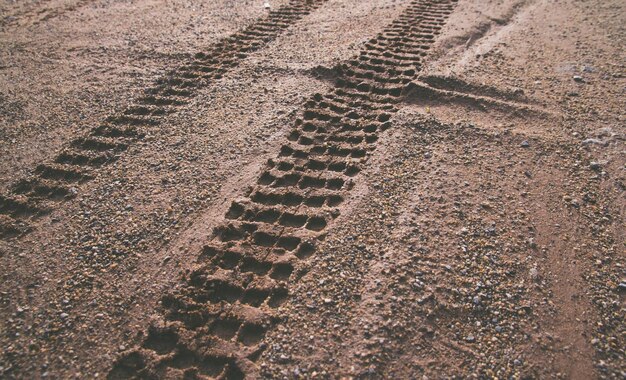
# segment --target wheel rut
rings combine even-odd
[[[309,99],[276,157],[269,160],[255,183],[247,189],[242,198],[233,201],[222,223],[215,227],[209,241],[199,254],[197,267],[186,275],[179,286],[161,299],[161,317],[148,328],[140,347],[125,353],[114,363],[107,378],[210,378],[237,379],[259,376],[258,360],[265,349],[264,338],[267,331],[281,321],[278,309],[289,298],[289,288],[302,274],[297,272],[297,263],[315,253],[315,242],[340,213],[340,205],[346,198],[376,145],[380,133],[392,126],[392,115],[397,112],[403,92],[409,83],[417,78],[425,56],[456,4],[456,0],[416,0],[411,2],[403,13],[379,34],[367,42],[357,58],[338,66],[334,88],[325,94],[316,94]]]
[[[143,138],[149,130],[162,123],[167,117],[188,103],[198,90],[220,79],[228,72],[237,66],[252,53],[264,47],[292,25],[322,5],[328,0],[292,0],[246,28],[216,43],[204,52],[198,53],[191,59],[156,82],[154,86],[145,90],[145,94],[123,110],[112,114],[84,135],[71,141],[50,161],[41,164],[25,178],[17,181],[6,194],[0,195],[0,238],[6,239],[22,235],[32,230],[30,221],[50,212],[63,201],[74,197],[78,194],[80,185],[92,178],[99,168],[114,161],[134,143]]]

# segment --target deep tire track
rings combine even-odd
[[[160,322],[151,325],[140,348],[124,354],[113,366],[108,378],[207,378],[237,379],[258,376],[257,361],[265,348],[263,340],[267,331],[281,319],[275,310],[288,299],[288,286],[300,276],[294,272],[296,263],[315,253],[315,239],[340,212],[339,207],[354,184],[354,178],[361,170],[374,149],[380,133],[391,126],[391,118],[407,84],[416,79],[424,57],[454,7],[456,0],[414,0],[399,18],[366,44],[359,57],[338,67],[335,88],[326,95],[316,94],[305,105],[302,114],[276,158],[269,161],[255,184],[247,192],[244,198],[233,202],[222,224],[215,228],[211,240],[200,253],[198,267],[185,278],[180,286],[162,299],[163,313]]]
[[[145,94],[121,112],[110,115],[99,125],[90,130],[87,134],[73,140],[51,161],[40,164],[30,175],[14,184],[6,195],[0,194],[0,239],[22,235],[32,230],[29,221],[50,212],[62,201],[75,197],[78,192],[79,185],[93,178],[95,170],[116,160],[130,145],[144,137],[147,131],[159,124],[169,115],[188,103],[198,90],[221,78],[232,69],[236,67],[253,52],[265,46],[286,29],[316,9],[327,0],[291,0],[288,4],[270,12],[268,16],[261,19],[239,32],[216,43],[205,52],[196,54],[194,58],[177,69],[171,71],[151,88],[145,90]]]

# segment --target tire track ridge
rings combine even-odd
[[[29,221],[52,211],[59,202],[75,197],[81,184],[93,178],[99,167],[114,161],[135,142],[142,139],[148,130],[158,125],[168,116],[188,103],[197,90],[217,80],[238,65],[253,52],[259,50],[277,37],[283,31],[322,5],[326,0],[292,0],[287,4],[271,12],[266,16],[242,30],[216,43],[204,52],[198,53],[189,61],[157,81],[153,87],[146,89],[144,94],[120,112],[113,113],[86,134],[71,141],[50,161],[39,164],[27,177],[17,181],[5,194],[0,194],[0,239],[22,235],[32,230]]]
[[[125,353],[114,363],[107,378],[205,378],[238,379],[259,376],[258,360],[265,348],[263,340],[267,331],[281,321],[277,310],[289,297],[288,286],[300,277],[296,264],[315,253],[315,241],[340,213],[339,207],[353,186],[356,178],[373,150],[381,132],[391,127],[391,117],[395,113],[403,91],[411,81],[416,79],[424,56],[456,4],[456,0],[413,0],[399,18],[366,44],[357,58],[337,67],[335,87],[325,95],[316,94],[304,104],[301,114],[276,157],[269,160],[257,180],[242,197],[233,201],[222,223],[213,229],[212,235],[200,254],[195,269],[186,274],[180,284],[161,300],[162,314],[157,322],[150,324],[140,347]]]

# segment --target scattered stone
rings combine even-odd
[[[582,145],[590,145],[594,144],[597,145],[606,146],[608,145],[608,141],[604,141],[599,139],[591,138],[589,138],[582,141]]]

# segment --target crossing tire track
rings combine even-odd
[[[31,220],[50,212],[62,201],[72,198],[78,193],[78,186],[92,178],[97,168],[114,161],[135,142],[142,139],[150,129],[158,125],[169,115],[188,103],[198,90],[221,78],[238,65],[253,52],[258,50],[276,38],[279,34],[323,4],[327,0],[294,0],[275,10],[270,11],[268,15],[244,29],[216,43],[205,52],[198,53],[190,60],[177,69],[171,71],[124,110],[109,116],[85,135],[72,140],[49,162],[41,164],[26,178],[20,180],[11,187],[6,195],[0,195],[0,238],[8,238],[22,235],[33,229],[29,225]]]
[[[296,264],[315,253],[315,240],[339,214],[341,205],[374,148],[381,132],[391,127],[397,103],[407,84],[416,79],[428,50],[456,4],[456,0],[416,0],[411,2],[401,16],[374,38],[367,42],[357,58],[340,65],[334,88],[326,94],[316,94],[307,101],[291,132],[275,158],[268,161],[257,180],[243,198],[233,201],[222,223],[214,228],[210,241],[199,254],[198,265],[173,291],[162,298],[162,319],[151,325],[141,346],[122,355],[113,365],[108,378],[210,378],[237,379],[258,376],[257,361],[265,348],[263,341],[266,332],[281,320],[276,310],[288,299],[290,284],[297,280]]]

